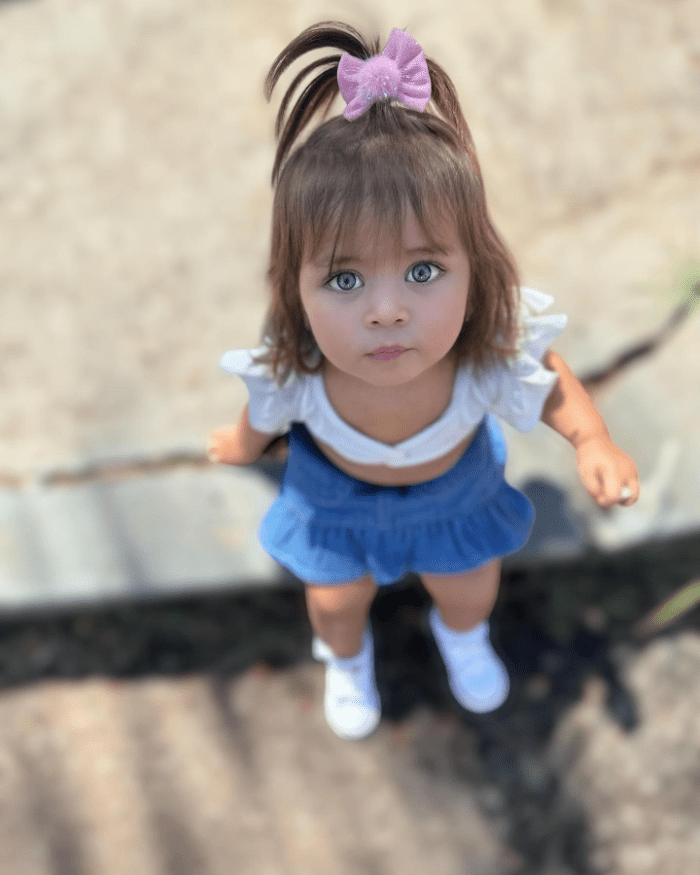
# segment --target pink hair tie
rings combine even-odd
[[[344,114],[345,119],[353,120],[365,112],[372,103],[383,99],[392,98],[413,109],[423,111],[431,96],[431,84],[427,63],[420,45],[405,31],[392,29],[383,52],[366,60],[362,60],[343,52],[340,60],[337,74],[340,91],[347,104]]]

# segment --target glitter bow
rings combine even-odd
[[[342,54],[337,73],[340,91],[347,104],[344,114],[345,119],[353,120],[362,114],[376,101],[392,98],[413,109],[423,111],[431,97],[431,82],[426,60],[419,44],[407,32],[393,28],[382,53],[364,61],[346,53]]]

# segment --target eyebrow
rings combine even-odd
[[[453,250],[449,247],[436,244],[430,244],[401,251],[406,255],[410,256],[423,255],[447,255],[451,254]],[[349,263],[353,263],[362,264],[362,260],[359,256],[349,255],[337,255],[333,260],[333,267],[337,268]],[[320,267],[324,267],[330,262],[330,253],[325,252],[314,262]]]

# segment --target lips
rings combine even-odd
[[[401,354],[406,351],[406,348],[399,346],[392,346],[388,347],[380,347],[374,350],[371,354],[373,358],[381,360],[389,359],[397,357]]]

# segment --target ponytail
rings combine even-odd
[[[331,104],[339,92],[337,72],[341,54],[326,56],[311,63],[298,74],[285,92],[276,118],[275,133],[278,143],[272,174],[273,186],[277,183],[282,166],[295,142],[315,115],[320,114],[321,120],[327,117]],[[306,29],[287,46],[274,61],[265,80],[264,92],[267,100],[271,100],[272,92],[280,77],[293,62],[307,52],[324,48],[336,48],[364,61],[380,52],[379,38],[369,45],[358,31],[342,22],[320,22]],[[454,85],[443,69],[433,60],[426,58],[432,86],[431,103],[452,129],[458,141],[472,153],[473,146],[468,127],[461,110]],[[306,86],[293,105],[285,121],[285,116],[295,93],[305,78],[319,68],[323,68]]]

